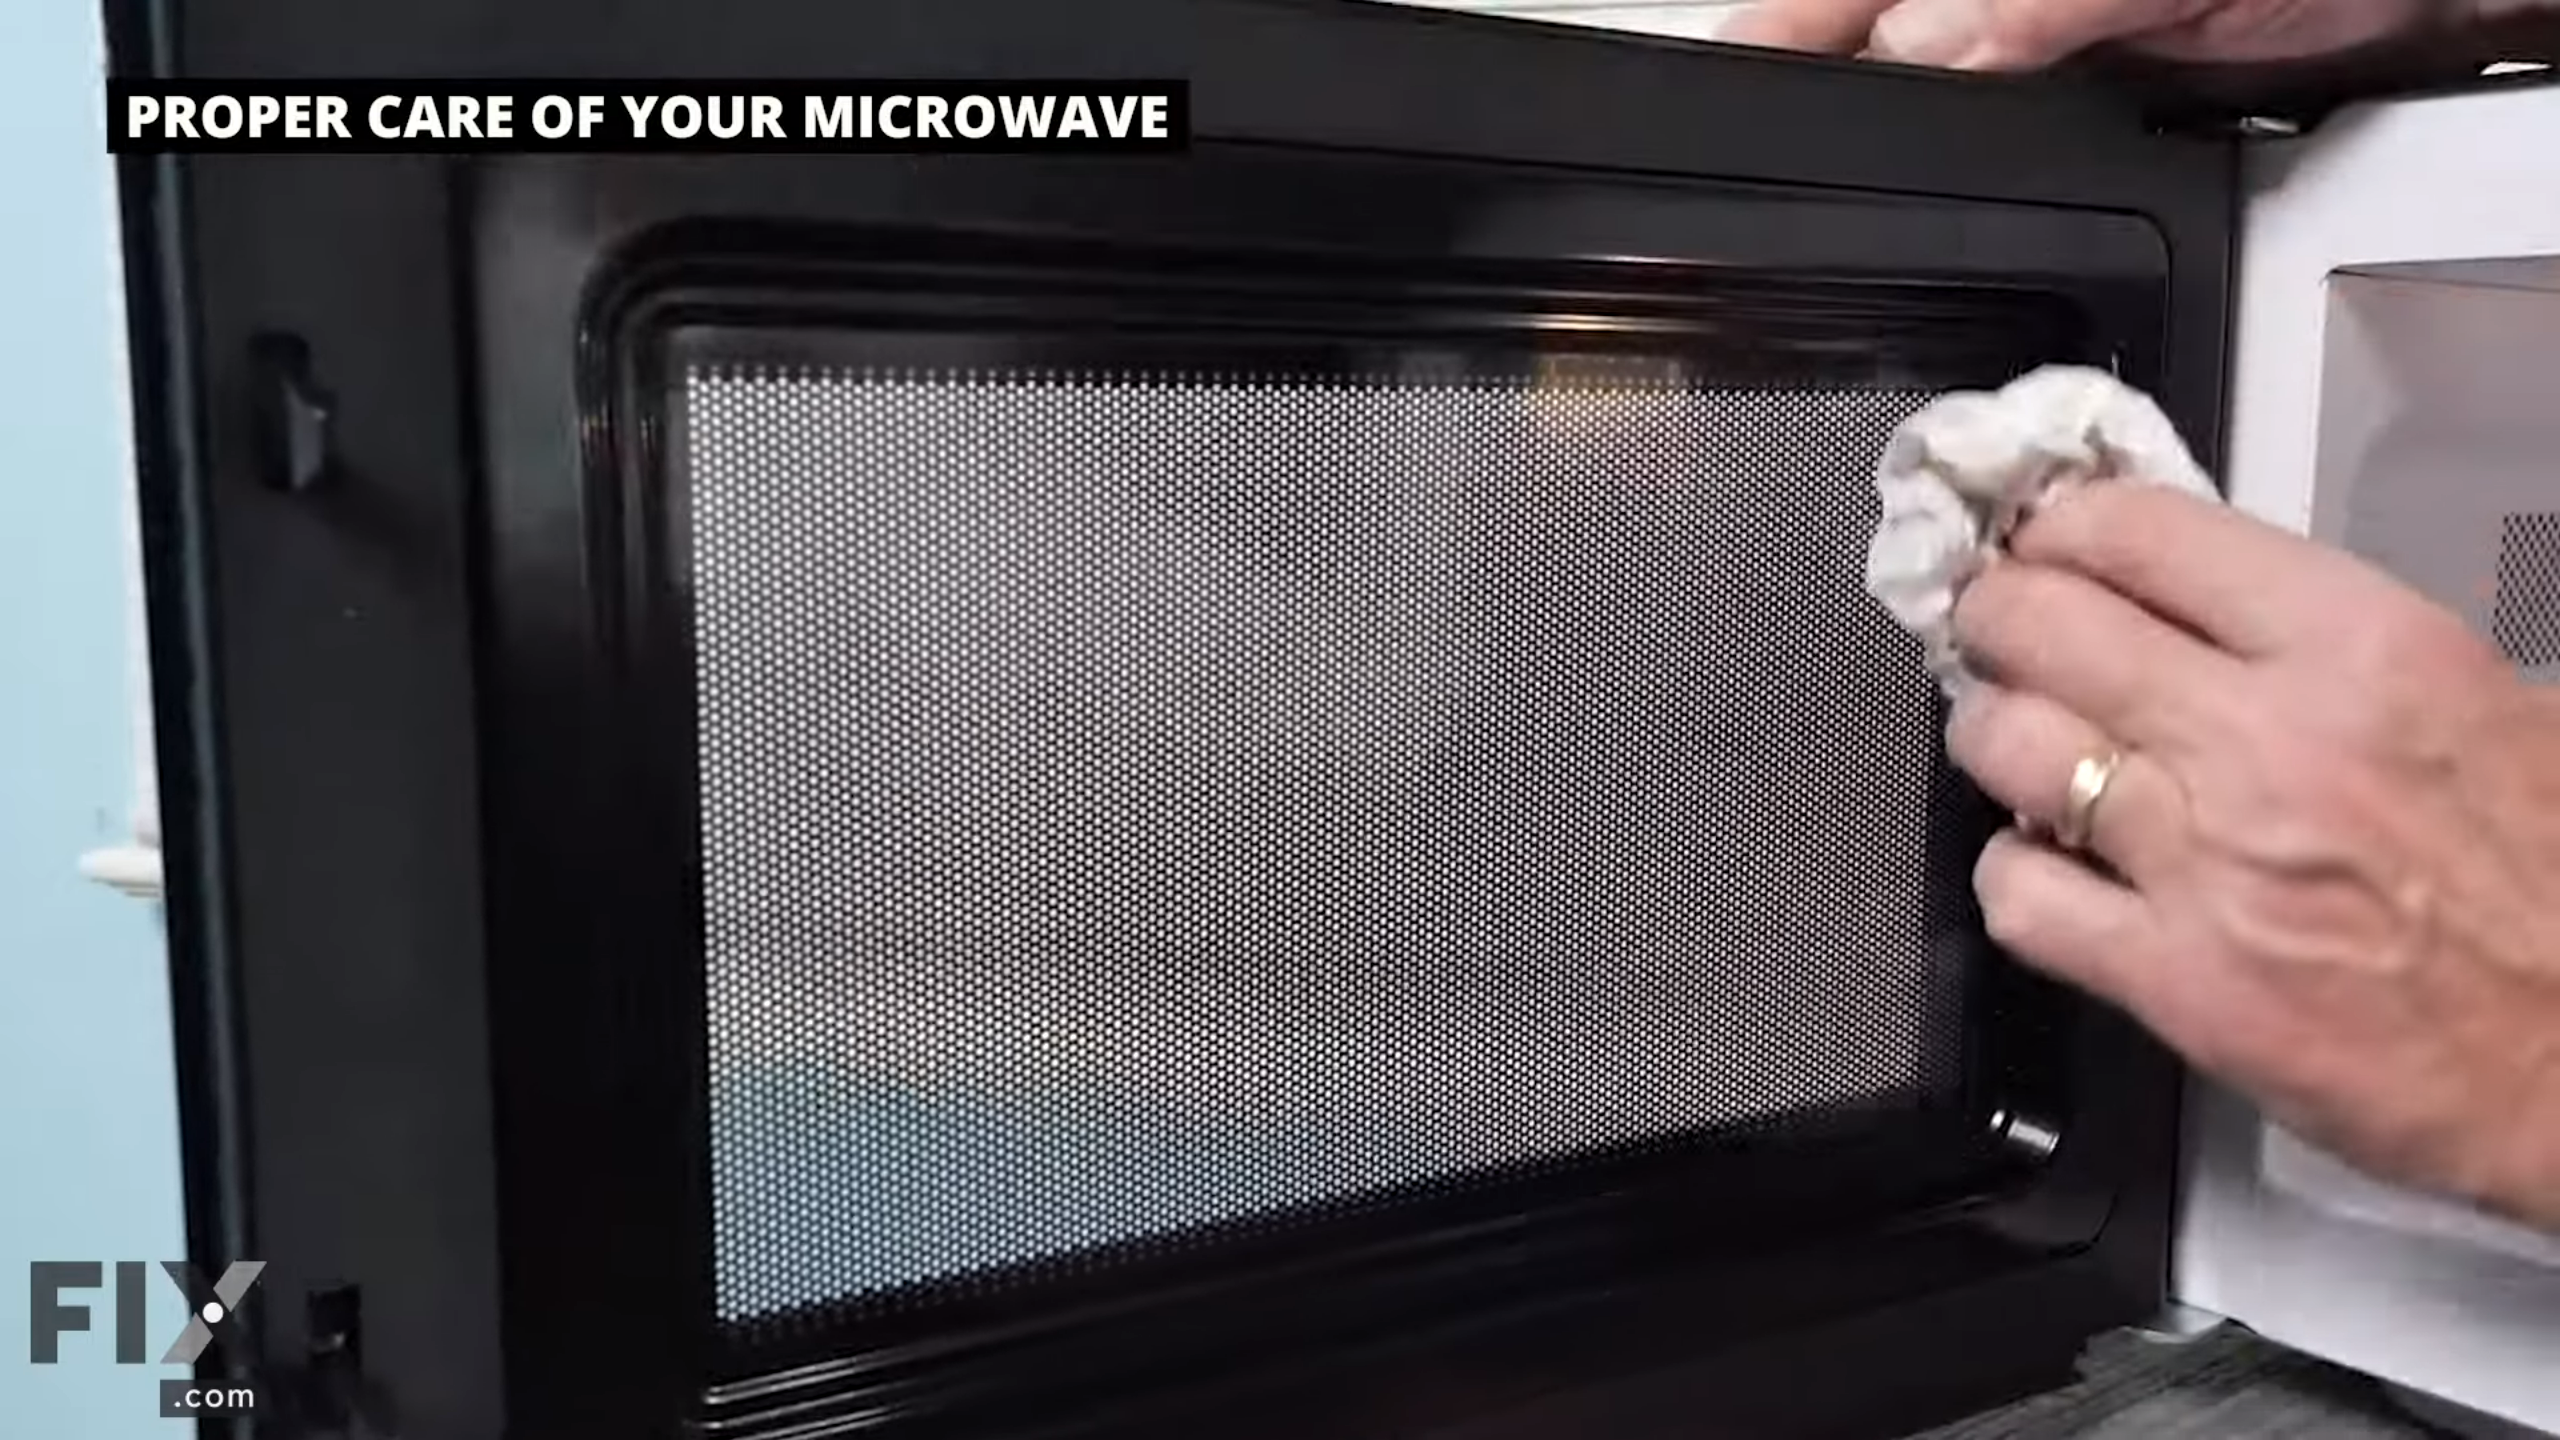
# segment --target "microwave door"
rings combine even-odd
[[[2560,345],[2560,165],[2545,138],[2560,121],[2560,87],[2510,82],[2476,93],[2383,102],[2342,113],[2309,137],[2253,151],[2240,264],[2229,485],[2234,504],[2368,558],[2463,615],[2537,681],[2560,675],[2553,534],[2560,503],[2544,384]],[[2398,1384],[2421,1398],[2544,1430],[2560,1430],[2560,1372],[2550,1361],[2560,1322],[2560,1241],[2381,1185],[2271,1125],[2236,1097],[2206,1088],[2193,1101],[2175,1275],[2179,1298],[2297,1348]]]
[[[2058,86],[1885,71],[1376,5],[1262,0],[639,1],[606,24],[490,0],[432,0],[375,14],[291,0],[118,13],[118,68],[185,75],[1171,76],[1191,82],[1196,140],[1186,156],[230,156],[127,163],[126,224],[194,1252],[267,1265],[241,1334],[203,1361],[429,1437],[1716,1434],[1892,1436],[2062,1379],[2085,1337],[2155,1310],[2168,1267],[2178,1070],[2124,1021],[2011,965],[1986,942],[1964,878],[1999,816],[1946,766],[1919,656],[1860,593],[1876,447],[1927,396],[2060,360],[2111,366],[2161,397],[2202,455],[2218,456],[2233,193],[2227,144],[2159,135],[2118,103]]]

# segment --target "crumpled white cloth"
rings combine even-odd
[[[1874,475],[1882,513],[1869,553],[1865,584],[1871,594],[1924,645],[1924,664],[1952,699],[1970,679],[1952,639],[1951,616],[1960,589],[2004,546],[2009,533],[2058,485],[2120,480],[2155,483],[2210,499],[2218,495],[2167,417],[2148,396],[2103,371],[2073,365],[2040,368],[1991,393],[1958,391],[1939,397],[1903,423],[1889,439]]]

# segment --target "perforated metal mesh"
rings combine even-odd
[[[776,371],[701,365],[677,397],[695,572],[719,1308],[731,1320],[1438,1180],[1953,1083],[1959,1043],[1959,964],[1932,949],[1948,887],[1924,867],[1937,717],[1909,643],[1861,593],[1872,455],[1918,394],[1714,392],[1661,385]]]
[[[2560,513],[2507,515],[2501,529],[2490,632],[2503,653],[2521,667],[2538,668],[2560,665]]]

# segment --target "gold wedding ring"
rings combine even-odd
[[[2104,755],[2084,757],[2076,765],[2072,773],[2063,810],[2053,831],[2058,846],[2073,852],[2085,852],[2090,839],[2095,810],[2104,798],[2124,759],[2122,751],[2112,751]]]

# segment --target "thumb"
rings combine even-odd
[[[1884,12],[1875,22],[1869,48],[1877,58],[1911,64],[1977,70],[2026,70],[2053,64],[2091,46],[2180,22],[2192,7],[2183,0],[1904,0]]]

